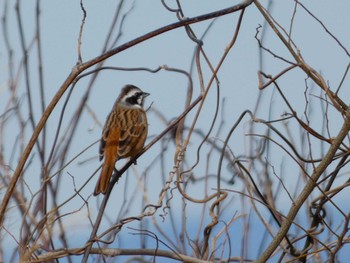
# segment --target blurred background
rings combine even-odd
[[[90,1],[24,1],[4,0],[1,4],[0,73],[0,195],[3,200],[16,169],[38,124],[51,101],[57,102],[31,150],[7,205],[0,234],[0,260],[6,262],[30,261],[95,262],[161,262],[184,261],[183,255],[191,262],[209,261],[218,262],[249,262],[258,260],[272,241],[287,217],[292,223],[284,239],[269,258],[269,262],[324,262],[328,260],[342,262],[350,256],[348,225],[350,215],[348,181],[348,137],[337,149],[325,167],[320,165],[346,121],[349,89],[349,3],[345,1],[255,1],[244,9],[224,13],[217,12],[236,5],[239,1],[215,1],[205,0],[183,1]],[[121,89],[126,84],[133,84],[152,95],[145,100],[150,132],[146,144],[152,143],[135,165],[131,165],[114,186],[108,200],[103,196],[93,197],[92,193],[99,173],[98,147],[103,125]],[[198,22],[149,36],[148,32],[198,16]],[[302,193],[307,195],[296,215],[288,217],[288,213]],[[104,59],[99,56],[123,45],[127,48]],[[318,178],[310,191],[305,187],[313,174],[319,172]],[[120,160],[115,166],[120,170],[129,160]],[[54,97],[63,87],[68,87],[62,97]],[[65,82],[71,72],[77,71],[77,77]],[[142,36],[146,39],[135,45],[129,44]],[[207,13],[210,19],[201,19]],[[178,119],[185,112],[185,119]]]

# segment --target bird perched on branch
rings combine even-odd
[[[131,157],[132,158],[136,157],[142,150],[147,136],[148,126],[146,114],[145,110],[143,109],[144,99],[150,94],[145,92],[133,85],[125,85],[122,89],[114,105],[112,110],[108,116],[105,123],[102,134],[99,151],[100,155],[100,162],[104,157],[104,162],[102,166],[102,170],[94,191],[95,196],[101,193],[106,195],[111,176],[115,168],[115,164],[119,159]]]

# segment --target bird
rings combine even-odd
[[[143,107],[145,99],[150,94],[133,85],[129,84],[122,88],[118,97],[115,102],[113,107],[107,118],[103,129],[99,147],[100,161],[104,160],[101,172],[99,177],[93,194],[96,196],[101,193],[106,194],[112,173],[115,169],[115,163],[119,160],[125,158],[134,158],[142,151],[147,137],[148,129],[148,123],[146,113]]]

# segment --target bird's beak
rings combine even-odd
[[[143,91],[143,95],[142,93],[143,97],[146,97],[150,95],[150,93],[144,92]]]

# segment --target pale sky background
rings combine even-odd
[[[244,110],[253,110],[260,92],[263,99],[257,117],[268,119],[270,103],[272,103],[271,119],[276,119],[289,110],[272,86],[259,92],[257,71],[259,70],[258,45],[254,37],[258,26],[265,23],[255,6],[251,5],[245,12],[238,39],[219,72],[221,98],[226,98],[224,112],[226,122],[220,131],[220,140],[224,140],[229,130]],[[184,75],[163,70],[155,74],[141,71],[134,72],[105,70],[100,72],[88,100],[88,106],[92,108],[100,123],[103,123],[123,85],[131,83],[150,93],[145,104],[161,111],[169,121],[183,112],[187,88],[187,80]],[[77,62],[77,43],[82,17],[79,1],[65,0],[41,1],[41,28],[46,104],[51,99]],[[298,8],[293,29],[293,40],[299,48],[306,62],[323,75],[333,90],[338,86],[349,62],[349,57],[325,31],[322,27],[303,10]],[[184,28],[179,28],[151,39],[108,59],[104,66],[127,67],[145,67],[153,69],[163,65],[189,71],[195,45],[186,35]],[[127,1],[121,12],[126,13],[133,6],[125,21],[123,33],[118,45],[131,40],[163,26],[177,21],[175,14],[166,10],[160,1]],[[87,14],[82,41],[82,54],[83,62],[100,55],[115,9],[116,1],[98,1],[86,0],[84,4]],[[349,14],[350,2],[345,0],[301,1],[319,18],[344,46],[350,50],[350,39],[349,35],[350,21]],[[215,67],[232,37],[237,23],[238,12],[217,19],[204,40],[204,49]],[[74,175],[76,186],[82,186],[100,164],[97,159],[98,149],[97,144],[81,155],[77,161],[65,169],[61,196],[61,203],[73,193],[70,174]],[[299,116],[303,115],[305,104],[304,93],[306,75],[297,68],[278,81]],[[92,117],[85,111],[79,124],[79,133],[75,134],[67,161],[72,158],[90,144],[99,139],[102,127],[95,123]],[[187,18],[221,9],[233,5],[239,1],[188,0],[180,2]],[[86,218],[86,208],[66,219],[65,223],[71,226],[71,236],[77,246],[83,245],[90,233],[90,224]],[[116,218],[122,205],[121,191],[130,195],[136,180],[124,175],[114,189],[107,210],[111,218]],[[3,34],[0,38],[0,116],[9,98],[8,85],[8,55],[4,47]],[[19,60],[22,56],[14,7],[15,1],[7,1],[10,42],[14,51],[14,69],[18,69]],[[294,8],[294,1],[288,0],[273,1],[271,12],[280,25],[288,29]],[[20,1],[27,44],[31,42],[35,28],[35,0]],[[248,131],[249,118],[245,120],[229,142],[236,155],[246,153],[248,138],[242,135]],[[86,77],[78,82],[67,107],[63,126],[67,124],[75,110],[90,79]],[[151,204],[155,203],[162,187],[157,168],[149,170],[146,180]],[[215,91],[214,87],[199,119],[198,126],[207,131],[215,109]],[[266,24],[265,46],[282,56],[291,59],[286,50]],[[267,74],[276,75],[287,65],[264,52],[264,69]],[[3,146],[6,153],[11,151],[16,139],[18,127],[17,122],[11,122],[3,132],[6,142]],[[130,168],[141,172],[161,151],[158,143],[138,160],[138,166]],[[48,145],[52,145],[63,100],[56,108],[49,120],[48,133]],[[149,117],[149,141],[166,127],[151,111]],[[38,96],[37,81],[36,52],[31,52],[28,59],[31,64],[33,95]],[[241,240],[233,235],[242,229],[242,222],[237,222],[232,229],[232,242],[236,242],[232,252],[233,256],[240,256]],[[139,214],[142,209],[141,202],[142,190],[136,196],[135,205],[126,213],[130,216]],[[191,25],[197,36],[201,36],[213,20]],[[117,245],[130,247],[130,240],[140,238],[127,234],[133,231],[124,228],[120,236],[127,237]],[[288,162],[293,167],[285,176],[287,186],[294,190],[296,181],[292,178],[295,166]],[[81,193],[86,199],[91,194],[97,179],[97,174]],[[258,239],[250,238],[253,249],[247,254],[255,260],[259,249],[254,242],[261,243]],[[197,137],[186,152],[187,156],[195,156],[199,141]],[[75,198],[64,210],[70,211],[80,208],[82,201]],[[288,211],[290,202],[286,196],[281,196],[279,202],[284,213]],[[311,123],[315,129],[320,128],[323,116],[312,115]],[[97,214],[96,204],[101,199],[89,198],[93,219]],[[23,74],[19,81],[18,96],[25,100]],[[243,209],[237,200],[237,206],[223,217],[228,220],[235,212]],[[189,211],[189,222],[196,224],[196,220],[190,217],[191,213],[197,215],[200,208],[193,206]],[[334,120],[330,126],[334,136],[342,122]],[[342,98],[349,93],[347,77],[340,93]],[[202,197],[203,191],[200,187],[193,187],[193,196]],[[346,198],[338,203],[348,213],[350,208]],[[194,77],[194,99],[199,93],[198,79]],[[320,91],[309,83],[309,92],[319,97]],[[168,154],[166,174],[172,169],[173,161]],[[181,211],[181,203],[172,202],[171,210]],[[5,157],[13,170],[16,166],[17,158],[10,162],[9,154]],[[35,121],[40,119],[39,102],[35,107]],[[243,186],[238,181],[236,185],[222,187],[240,190]],[[262,225],[255,216],[251,217],[257,229]],[[204,66],[205,84],[209,79],[209,70]],[[315,97],[311,104],[319,108],[319,99]],[[105,229],[110,225],[106,219],[99,229]],[[216,125],[211,136],[213,138],[220,128]],[[283,156],[276,156],[272,161],[279,163]],[[347,258],[350,254],[343,249],[342,257]],[[11,247],[15,244],[11,238],[6,237]],[[210,169],[214,174],[218,168],[214,164]],[[10,222],[9,227],[16,228],[17,222]],[[205,167],[198,166],[196,172],[204,171]],[[0,10],[3,15],[5,3],[1,3]],[[190,114],[187,124],[191,123],[194,114]],[[25,140],[29,140],[31,134],[28,129]],[[139,229],[139,223],[129,225]],[[169,221],[164,221],[164,228],[168,227]],[[171,6],[176,1],[165,1]],[[214,180],[210,188],[217,187]],[[27,105],[24,101],[22,106],[25,110]],[[338,115],[331,111],[330,117]],[[266,6],[269,1],[260,1]],[[222,172],[228,172],[224,165]],[[77,163],[86,161],[82,166]],[[218,155],[212,161],[217,162]],[[203,158],[207,155],[204,149]],[[26,180],[30,182],[29,174]]]

